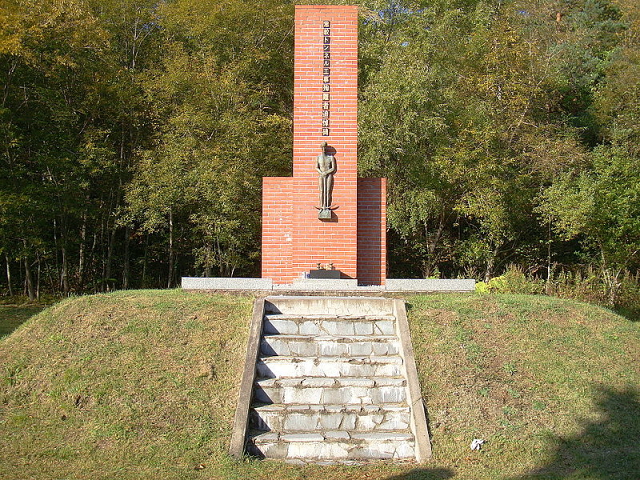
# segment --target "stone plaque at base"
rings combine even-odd
[[[309,273],[309,278],[314,279],[341,279],[340,270],[326,270],[320,269],[322,270],[311,270]]]

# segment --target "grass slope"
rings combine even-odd
[[[423,466],[378,464],[355,467],[290,466],[274,462],[234,461],[226,455],[231,429],[252,303],[249,297],[201,295],[179,291],[135,291],[85,297],[64,301],[38,314],[0,342],[0,437],[4,441],[0,458],[0,479],[149,479],[425,479],[636,479],[640,470],[640,398],[640,326],[599,307],[545,297],[482,295],[441,295],[408,297],[410,320],[418,368],[429,412],[434,451],[433,462]],[[472,452],[468,447],[474,437],[488,440],[481,452]]]

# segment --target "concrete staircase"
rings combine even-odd
[[[232,440],[232,455],[234,442],[241,445],[243,452],[263,458],[273,458],[301,462],[347,462],[389,459],[422,461],[430,455],[430,447],[411,347],[404,344],[401,330],[396,311],[399,306],[404,313],[404,302],[381,298],[343,297],[270,297],[264,304],[259,328],[258,351],[247,356],[250,363],[253,358],[252,391],[248,405],[241,400],[236,418],[244,416],[234,435],[245,438]],[[410,380],[407,374],[407,363],[415,376]]]

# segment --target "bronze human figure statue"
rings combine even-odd
[[[333,175],[336,170],[335,157],[327,153],[327,143],[323,142],[321,146],[323,152],[317,156],[316,165],[316,169],[319,174],[318,184],[319,186],[319,196],[320,204],[318,218],[321,219],[331,219],[331,211],[333,180],[334,182]]]

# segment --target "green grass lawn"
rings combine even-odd
[[[32,317],[16,331],[0,340],[0,479],[304,479],[308,480],[381,479],[637,479],[640,471],[640,364],[640,326],[607,310],[585,304],[552,298],[510,295],[432,295],[407,298],[417,365],[428,410],[435,457],[426,465],[380,463],[361,466],[297,466],[252,460],[236,461],[227,454],[252,305],[251,297],[202,295],[177,290],[121,292],[65,300]],[[469,445],[475,437],[488,441],[480,452],[470,450]]]
[[[0,305],[0,338],[1,338],[11,333],[32,316],[41,311],[46,307],[39,305],[24,304],[26,305]]]

